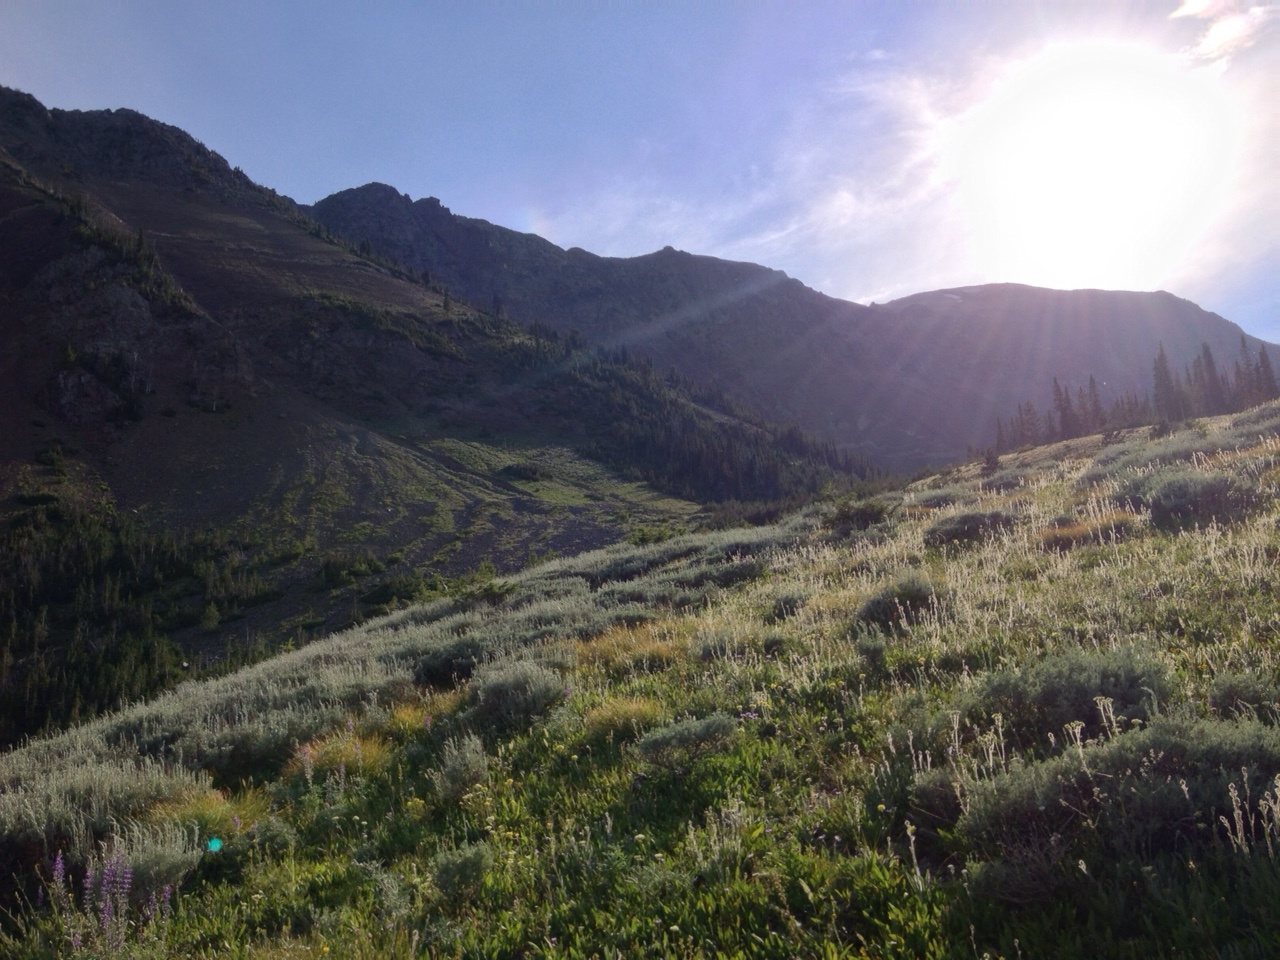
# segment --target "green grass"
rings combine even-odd
[[[984,484],[974,464],[904,491],[900,510],[841,502],[807,509],[776,526],[661,538],[550,561],[510,577],[485,580],[215,681],[196,684],[0,756],[0,865],[25,887],[0,952],[27,957],[80,955],[294,957],[346,956],[1019,957],[1271,957],[1280,949],[1280,566],[1275,436],[1243,437],[1227,418],[1200,424],[1191,458],[1157,463],[1133,440],[1120,460],[1082,444],[1003,457],[1017,483]],[[1228,471],[1249,494],[1247,508],[1201,523],[1156,524],[1141,504],[1117,526],[1115,499],[1132,479]],[[146,879],[113,903],[82,876],[118,857]],[[971,515],[1009,517],[961,543],[936,532],[964,529]],[[460,449],[491,470],[528,459]],[[1231,441],[1210,456],[1198,447],[1217,438]]]

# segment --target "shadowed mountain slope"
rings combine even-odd
[[[522,566],[531,555],[580,552],[640,529],[684,523],[704,504],[727,500],[771,500],[806,495],[851,472],[852,463],[797,433],[741,416],[713,397],[692,395],[641,364],[524,329],[331,238],[290,201],[256,185],[186,134],[130,111],[49,111],[28,95],[0,89],[0,620],[14,629],[0,639],[0,697],[44,711],[68,666],[61,653],[83,648],[78,675],[96,676],[94,662],[123,660],[125,638],[177,637],[187,653],[227,654],[230,645],[310,636],[449,586],[444,578]],[[123,680],[114,694],[85,688],[84,710],[148,690]],[[165,660],[153,645],[137,657]]]
[[[1162,339],[1175,370],[1190,362],[1203,341],[1227,364],[1238,355],[1241,331],[1236,325],[1165,292],[1055,291],[1006,283],[933,292],[868,307],[827,297],[775,270],[672,250],[626,259],[599,257],[578,249],[564,250],[541,238],[453,214],[432,197],[414,202],[387,185],[371,184],[329,196],[310,209],[319,221],[478,302],[499,304],[515,320],[580,331],[590,343],[619,345],[696,381],[712,385],[770,418],[788,420],[890,468],[908,469],[961,457],[968,446],[986,446],[994,440],[994,421],[1028,398],[1047,409],[1054,377],[1073,390],[1095,375],[1105,402],[1132,390],[1140,396],[1149,388],[1152,357]],[[1260,342],[1246,337],[1252,352]]]

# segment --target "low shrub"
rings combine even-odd
[[[955,704],[959,713],[972,721],[1001,714],[1006,732],[1019,747],[1047,746],[1049,733],[1063,741],[1063,727],[1076,721],[1083,724],[1087,736],[1099,735],[1103,728],[1098,698],[1109,698],[1117,725],[1136,718],[1149,720],[1171,694],[1173,684],[1168,666],[1160,659],[1130,646],[1100,653],[1092,650],[1074,649],[1042,659],[1020,669],[994,671],[985,674],[962,693]]]
[[[704,718],[678,721],[648,732],[637,743],[637,751],[648,762],[675,770],[687,770],[700,758],[727,749],[736,737],[738,731],[736,722],[725,714],[716,713]]]
[[[857,615],[859,621],[885,629],[903,627],[917,619],[920,614],[939,603],[938,594],[931,582],[913,573],[885,588],[862,604]]]
[[[1160,717],[1149,726],[1074,749],[1039,763],[1019,765],[992,779],[971,784],[967,796],[967,809],[956,822],[956,834],[973,857],[999,861],[1006,851],[1032,848],[1059,836],[1064,855],[1116,859],[1140,856],[1145,860],[1165,850],[1191,858],[1215,842],[1221,818],[1234,818],[1233,796],[1261,798],[1273,784],[1280,765],[1280,729],[1252,720],[1203,720],[1191,722]]]
[[[1003,470],[995,473],[985,478],[981,483],[981,488],[988,492],[1005,492],[1016,489],[1027,483],[1028,475],[1020,471],[1012,470]]]
[[[889,519],[897,506],[879,497],[857,501],[845,501],[838,504],[830,522],[831,528],[843,533],[866,530]]]
[[[447,901],[455,902],[478,891],[482,885],[485,878],[493,868],[495,858],[489,844],[481,842],[443,851],[437,854],[432,860],[432,875],[437,888]]]
[[[472,680],[471,690],[472,716],[488,723],[505,726],[527,721],[545,712],[566,697],[565,683],[560,674],[541,663],[530,660],[500,661],[486,666]]]
[[[1174,530],[1215,521],[1228,522],[1241,516],[1249,504],[1247,493],[1234,478],[1225,474],[1186,470],[1156,475],[1147,489],[1145,501],[1151,512],[1152,524],[1159,529]]]
[[[925,546],[940,547],[951,545],[963,545],[980,541],[1013,525],[1014,517],[999,511],[990,512],[966,512],[943,518],[931,525],[926,531],[924,537]]]
[[[432,780],[439,795],[446,801],[457,801],[475,786],[489,781],[489,759],[479,738],[471,733],[447,741],[443,748],[438,768],[432,773]]]
[[[765,618],[765,622],[772,624],[780,623],[797,615],[810,599],[810,594],[806,592],[794,591],[787,591],[776,596],[769,612]]]
[[[932,509],[940,508],[963,502],[968,502],[974,499],[973,494],[968,489],[961,487],[946,487],[937,489],[920,491],[912,494],[911,503],[916,506]]]
[[[1209,686],[1208,697],[1209,705],[1214,712],[1223,717],[1242,715],[1251,716],[1274,723],[1280,716],[1280,688],[1275,679],[1242,673],[1229,672],[1217,675]]]
[[[440,643],[422,655],[415,666],[414,679],[417,684],[427,686],[448,686],[471,677],[477,665],[494,652],[494,644],[478,636],[469,634]]]

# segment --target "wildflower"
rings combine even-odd
[[[431,728],[432,722],[432,718],[430,714],[425,714],[423,723],[424,729],[429,732]]]

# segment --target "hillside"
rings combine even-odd
[[[1175,370],[1191,362],[1203,341],[1227,363],[1238,355],[1242,333],[1238,326],[1167,293],[1048,290],[1005,283],[928,293],[868,307],[827,297],[775,270],[667,249],[630,259],[599,257],[577,248],[564,250],[543,239],[454,214],[433,197],[415,201],[384,184],[372,184],[334,194],[309,209],[319,221],[481,304],[497,304],[516,321],[578,331],[591,343],[620,346],[694,381],[713,386],[769,418],[799,424],[815,435],[861,454],[888,469],[906,472],[959,459],[968,448],[993,444],[995,420],[1028,399],[1047,410],[1055,376],[1072,392],[1094,375],[1106,404],[1130,390],[1141,396],[1149,389],[1151,362],[1162,340]],[[1260,341],[1245,338],[1255,354]]]
[[[668,382],[646,366],[551,335],[538,336],[334,239],[287,200],[256,184],[183,132],[129,111],[50,111],[27,95],[0,89],[0,596],[0,743],[11,743],[43,722],[66,723],[181,678],[182,662],[219,670],[287,642],[298,643],[408,601],[443,594],[546,554],[569,554],[668,525],[682,526],[709,503],[786,500],[847,480],[860,466],[796,432],[746,417],[718,398]]]
[[[196,684],[0,756],[0,868],[24,880],[30,900],[4,934],[3,952],[18,959],[78,950],[122,956],[583,956],[612,954],[703,957],[1268,957],[1276,955],[1280,773],[1280,567],[1280,403],[1153,438],[1147,429],[1010,454],[986,473],[972,464],[875,497],[817,504],[772,527],[686,536],[559,559],[492,582],[485,591],[408,609],[218,680]]]

